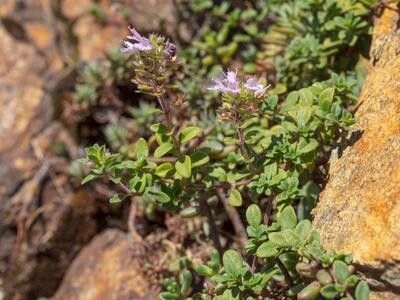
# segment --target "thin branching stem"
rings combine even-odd
[[[218,252],[222,255],[222,247],[220,241],[219,236],[217,232],[217,228],[213,214],[211,209],[208,203],[206,198],[204,198],[200,201],[210,226],[210,234],[216,248]]]
[[[278,256],[275,260],[276,263],[281,272],[283,273],[285,280],[289,286],[289,287],[293,287],[293,281],[288,271],[282,262],[279,258]]]
[[[228,216],[238,237],[238,241],[239,241],[241,247],[244,248],[247,238],[247,236],[245,228],[241,218],[235,207],[231,206],[225,196],[224,191],[221,187],[217,191],[218,196],[223,205]]]
[[[157,97],[159,104],[163,111],[165,117],[166,123],[167,126],[171,134],[171,137],[174,145],[180,156],[180,154],[181,154],[179,141],[177,140],[175,135],[174,128],[171,118],[170,113],[170,109],[165,100],[162,94],[158,94]]]
[[[237,117],[234,122],[235,124],[238,136],[240,149],[243,156],[249,163],[250,169],[253,173],[257,174],[257,171],[249,157],[246,147],[244,135],[243,131],[241,127],[242,126],[241,122],[240,117]]]

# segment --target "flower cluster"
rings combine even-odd
[[[221,118],[235,122],[246,114],[256,112],[260,106],[261,102],[260,100],[266,96],[266,91],[271,86],[267,86],[261,81],[254,77],[250,77],[244,82],[237,78],[237,72],[227,70],[227,73],[223,73],[220,77],[212,79],[213,85],[208,88],[208,90],[222,92],[222,105],[218,112],[220,113]]]
[[[136,28],[129,28],[129,31],[133,34],[127,36],[126,40],[122,41],[122,46],[121,51],[124,53],[135,53],[139,51],[148,51],[153,49],[153,47],[150,43],[150,39],[141,36],[135,29]]]
[[[264,96],[266,91],[270,86],[266,86],[254,77],[248,78],[245,83],[241,82],[237,77],[237,72],[227,71],[227,73],[222,73],[222,78],[214,78],[213,81],[214,85],[209,87],[208,90],[218,91],[225,95],[229,94],[235,95],[241,92],[249,93],[253,93],[255,97],[260,97]]]
[[[134,28],[129,28],[130,33],[122,43],[121,51],[124,53],[129,53],[135,56],[134,62],[135,76],[132,81],[137,84],[140,91],[147,94],[155,96],[162,94],[168,85],[167,82],[168,72],[176,63],[175,54],[176,46],[165,38],[151,33],[148,37],[144,37],[137,32]]]

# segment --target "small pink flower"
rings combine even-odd
[[[90,161],[88,161],[87,163],[86,161],[86,165],[89,169],[90,168],[94,167],[94,162]]]
[[[265,92],[269,87],[270,86],[265,86],[261,83],[254,77],[250,77],[252,78],[248,78],[244,86],[247,89],[254,92],[254,95],[257,96],[264,94]]]
[[[132,35],[127,36],[126,40],[122,41],[122,46],[121,51],[125,53],[129,52],[134,53],[138,52],[139,51],[148,51],[154,48],[152,46],[150,43],[149,39],[141,36],[134,28],[129,28],[129,29],[132,34]]]
[[[214,85],[209,87],[208,90],[213,90],[221,92],[225,94],[230,93],[234,94],[238,94],[240,91],[240,82],[237,78],[237,73],[232,71],[228,71],[227,74],[223,74],[224,78],[215,78],[213,79]]]

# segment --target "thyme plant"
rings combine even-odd
[[[169,81],[178,63],[174,45],[165,38],[154,34],[144,37],[131,27],[130,34],[122,44],[122,51],[133,61],[134,75],[132,79],[140,92],[154,98],[160,109],[152,109],[152,113],[162,115],[162,122],[151,124],[152,135],[146,139],[142,136],[136,140],[133,159],[121,153],[111,153],[105,146],[95,145],[86,149],[86,157],[82,160],[91,172],[81,183],[86,183],[100,177],[105,178],[118,186],[121,192],[111,196],[110,203],[117,203],[129,198],[133,207],[141,207],[148,213],[147,207],[162,213],[178,213],[185,218],[204,218],[206,222],[198,241],[202,246],[210,236],[215,249],[209,253],[210,261],[204,262],[200,257],[180,258],[176,268],[164,272],[160,278],[166,289],[160,293],[160,299],[286,299],[312,300],[318,298],[368,300],[369,289],[367,284],[355,275],[350,256],[324,251],[320,244],[319,237],[308,219],[319,189],[324,170],[318,160],[326,156],[338,140],[344,137],[355,120],[345,107],[351,100],[352,85],[336,74],[329,80],[292,92],[280,103],[278,96],[270,93],[266,80],[253,77],[241,79],[237,71],[228,71],[213,80],[208,90],[220,95],[218,119],[195,111],[186,112],[191,118],[181,124],[177,122],[176,108],[184,105],[180,96],[175,97],[177,84]],[[233,242],[221,236],[221,216],[227,216],[238,240]],[[247,220],[248,226],[244,228],[243,219]]]

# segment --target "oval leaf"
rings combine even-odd
[[[240,193],[237,189],[233,189],[230,194],[229,199],[228,199],[230,204],[237,207],[241,206],[243,202],[242,197]]]
[[[223,264],[225,271],[229,274],[234,275],[232,276],[237,277],[240,275],[241,269],[243,265],[243,261],[241,256],[240,253],[234,250],[228,250],[224,253],[223,258]]]
[[[282,211],[278,219],[282,229],[294,229],[297,223],[297,217],[293,207],[289,206],[286,206]]]
[[[370,291],[369,287],[366,282],[362,281],[357,285],[355,292],[355,296],[356,300],[369,300],[369,295]]]
[[[136,149],[136,154],[137,158],[145,158],[147,157],[149,152],[149,148],[147,143],[145,139],[144,138],[140,138],[136,143],[135,147]]]
[[[298,238],[302,241],[306,241],[308,238],[309,234],[311,230],[311,222],[308,220],[304,220],[302,221],[296,225],[295,232]]]
[[[201,151],[197,151],[191,155],[192,167],[197,167],[206,164],[208,161],[209,163],[209,157],[206,152]]]
[[[257,204],[253,204],[249,206],[246,211],[246,218],[247,222],[253,227],[256,227],[261,224],[262,218],[262,214],[260,209]]]
[[[276,256],[278,254],[278,250],[276,245],[272,242],[270,241],[269,241],[262,243],[258,248],[256,252],[257,257],[263,258],[267,258]]]
[[[335,298],[338,294],[338,290],[337,292],[335,285],[331,284],[328,284],[322,288],[320,292],[322,296],[326,298],[327,299],[335,299]]]
[[[181,284],[181,292],[182,294],[186,294],[189,290],[191,286],[192,282],[192,273],[189,271],[187,270],[183,272]]]
[[[335,261],[333,264],[333,271],[336,278],[340,283],[344,283],[346,279],[349,275],[347,264],[341,261]]]
[[[162,157],[173,149],[173,145],[170,143],[163,143],[155,150],[154,155],[155,158],[160,158]]]
[[[175,167],[179,175],[180,175],[184,178],[190,178],[191,176],[191,167],[192,169],[191,161],[190,157],[187,155],[185,155],[184,161],[180,160],[175,163]]]
[[[187,127],[180,133],[179,138],[179,142],[182,144],[184,144],[188,142],[195,137],[202,131],[201,128],[197,127]]]
[[[156,168],[155,174],[160,177],[165,177],[169,175],[172,175],[172,173],[174,170],[174,165],[173,167],[172,163],[164,163],[160,165]]]

